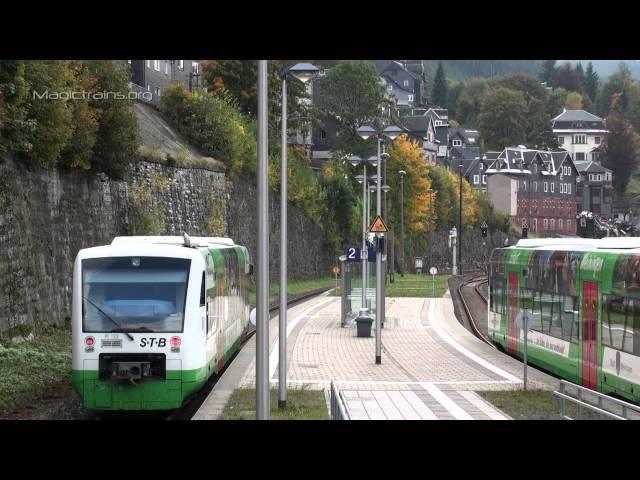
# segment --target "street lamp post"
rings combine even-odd
[[[362,224],[362,249],[361,253],[362,263],[362,296],[360,313],[360,317],[365,317],[367,312],[366,299],[366,282],[367,248],[366,246],[367,234],[367,164],[370,160],[365,160],[356,155],[352,155],[348,159],[351,164],[355,167],[362,164],[364,169],[363,174],[356,176],[356,180],[363,184],[363,201]]]
[[[268,143],[267,119],[268,113],[267,60],[259,60],[258,76],[258,166],[257,170],[258,204],[257,284],[256,306],[257,308],[256,321],[256,420],[268,420],[270,415],[269,378],[268,379],[269,363],[268,358],[269,354],[268,345],[269,340],[268,327],[268,293],[269,287],[268,232],[268,165],[267,161]]]
[[[281,159],[281,171],[280,212],[281,216],[280,255],[280,277],[279,340],[279,371],[278,375],[279,391],[279,397],[278,404],[279,408],[285,408],[287,399],[286,380],[286,356],[287,322],[287,249],[288,244],[287,235],[287,184],[288,176],[287,151],[287,77],[291,75],[306,84],[320,69],[313,65],[306,63],[299,63],[285,70],[282,77]]]
[[[462,257],[461,253],[462,249],[462,195],[463,184],[462,186],[462,175],[464,164],[461,158],[459,166],[459,217],[458,240],[457,238],[458,246],[458,266],[459,274],[462,274]]]
[[[382,317],[384,309],[382,294],[383,285],[382,272],[382,253],[378,247],[376,254],[376,364],[381,364],[381,331]],[[388,137],[392,142],[402,131],[398,126],[387,126],[380,132],[368,126],[362,126],[357,129],[358,135],[365,140],[372,136],[377,136],[377,179],[381,179],[381,165],[382,161],[381,154],[381,143],[384,137]],[[382,203],[381,198],[382,188],[376,189],[376,212],[377,216],[381,216],[382,212]]]
[[[432,230],[431,226],[432,218],[432,206],[433,202],[432,195],[439,193],[430,188],[428,191],[429,198],[428,217],[428,224],[427,224],[429,239],[428,237],[429,251],[429,268],[433,267],[432,254]]]
[[[400,268],[400,273],[402,277],[404,274],[404,209],[404,199],[403,186],[404,178],[407,174],[405,170],[400,170],[398,173],[400,177],[401,201],[401,210],[400,214],[401,218],[401,230],[400,234],[401,238],[400,243],[400,262],[399,260]]]

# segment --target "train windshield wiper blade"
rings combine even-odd
[[[118,327],[120,331],[126,334],[128,338],[132,341],[134,341],[134,339],[132,335],[117,322],[107,314],[94,303],[86,297],[82,297],[93,306],[108,319]]]

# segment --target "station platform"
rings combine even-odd
[[[375,364],[375,330],[370,338],[357,338],[355,327],[340,327],[340,298],[324,294],[288,309],[288,388],[322,389],[327,399],[331,380],[345,396],[353,419],[509,419],[506,415],[480,397],[476,392],[486,390],[522,389],[523,364],[477,339],[455,319],[452,302],[448,292],[441,298],[387,298],[385,307],[387,320],[382,331],[382,364]],[[193,419],[219,419],[229,397],[235,388],[253,388],[255,383],[255,335],[243,349],[218,382]],[[272,387],[278,386],[278,321],[276,317],[270,321],[270,338],[271,350],[269,371]],[[558,386],[559,380],[529,366],[528,373],[528,389],[555,390]]]

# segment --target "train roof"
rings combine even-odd
[[[611,251],[619,253],[621,250],[628,251],[633,251],[633,253],[640,253],[640,237],[610,237],[599,239],[573,238],[553,238],[531,239],[520,239],[514,247],[519,248],[541,249],[542,250],[553,249],[583,251]]]
[[[191,237],[186,234],[182,236],[123,236],[114,238],[111,245],[149,244],[171,245],[182,246],[201,247],[214,246],[235,246],[233,239],[222,237]]]

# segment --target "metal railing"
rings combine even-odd
[[[635,420],[640,419],[640,406],[629,403],[610,396],[572,383],[561,379],[559,391],[554,391],[553,394],[560,399],[560,418],[567,420],[580,420],[584,419],[583,408],[597,415],[599,419],[605,418],[616,420]],[[568,416],[565,402],[569,402],[576,405],[576,414],[575,418]],[[568,389],[573,389],[577,392],[576,396],[569,395]],[[596,399],[597,405],[586,401],[589,396],[591,400]]]
[[[333,380],[331,382],[330,405],[331,403],[331,420],[351,420],[351,414],[346,401],[344,397],[343,393],[338,390]]]

